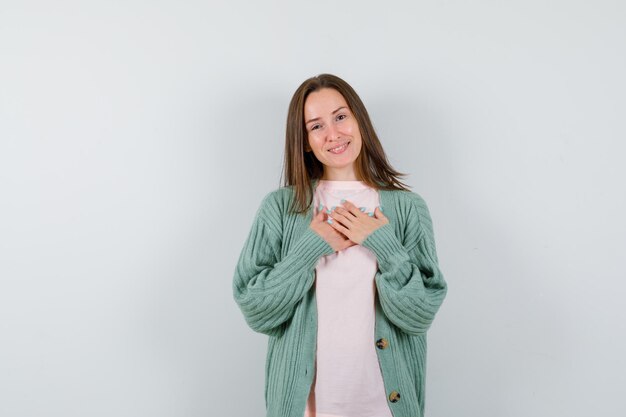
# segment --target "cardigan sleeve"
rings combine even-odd
[[[299,302],[314,283],[315,273],[315,266],[319,258],[325,255],[334,253],[333,248],[308,225],[282,259],[280,234],[268,225],[281,223],[265,221],[262,206],[257,214],[239,257],[235,270],[233,284],[233,292],[234,298],[242,312],[247,323],[254,331],[272,336],[280,334],[279,326],[292,317]]]
[[[413,335],[424,334],[429,328],[446,295],[447,285],[439,268],[431,218],[425,201],[414,192],[408,215],[403,243],[395,235],[393,225],[388,223],[371,233],[361,244],[374,252],[378,262],[378,269],[375,280],[382,309],[389,320],[404,332]]]

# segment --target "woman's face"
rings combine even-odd
[[[304,117],[308,138],[307,151],[312,151],[316,157],[324,166],[324,179],[345,180],[356,180],[354,169],[354,163],[360,152],[362,144],[362,139],[357,121],[344,98],[339,92],[331,88],[323,88],[308,95],[304,105]]]

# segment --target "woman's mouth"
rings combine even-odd
[[[344,152],[347,148],[350,143],[350,141],[349,141],[340,146],[327,150],[330,152],[334,154],[340,154]]]

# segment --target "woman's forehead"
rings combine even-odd
[[[305,115],[313,117],[323,116],[335,112],[343,107],[349,108],[349,107],[344,97],[336,90],[328,88],[326,88],[310,93],[305,102],[304,109]]]

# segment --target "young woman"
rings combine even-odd
[[[426,333],[446,295],[447,285],[439,268],[431,219],[425,201],[399,181],[401,174],[390,166],[361,99],[345,81],[329,73],[307,79],[296,91],[289,106],[286,132],[284,186],[267,194],[261,203],[235,269],[233,286],[234,296],[250,328],[269,336],[265,378],[265,398],[268,417],[423,417],[424,407],[426,352]]]

